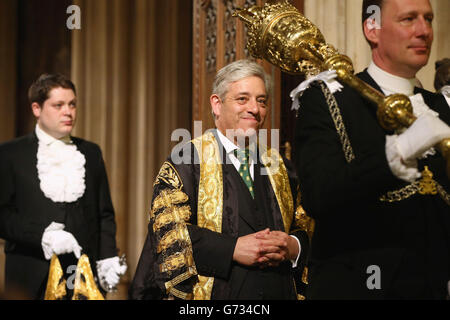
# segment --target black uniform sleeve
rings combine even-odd
[[[333,208],[339,207],[356,199],[360,201],[371,200],[375,196],[379,196],[392,189],[399,184],[399,180],[393,176],[388,165],[385,152],[385,141],[376,140],[380,135],[375,136],[370,133],[382,130],[377,123],[370,119],[371,115],[366,109],[353,107],[352,113],[345,113],[344,116],[352,117],[352,127],[348,126],[350,121],[342,122],[347,128],[355,157],[353,161],[347,162],[340,138],[330,113],[329,107],[320,87],[314,86],[304,92],[301,98],[295,135],[294,156],[302,193],[302,202],[306,210],[314,208],[310,213],[313,218],[318,218],[323,215],[334,214]],[[346,106],[350,108],[354,106]]]
[[[0,237],[8,241],[9,241],[34,248],[40,248],[42,235],[48,224],[45,224],[44,220],[31,219],[28,215],[23,214],[19,214],[16,202],[15,169],[8,155],[8,150],[2,145],[0,148]]]

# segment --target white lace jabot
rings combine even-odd
[[[39,143],[37,157],[37,165],[38,177],[40,181],[40,187],[45,196],[55,202],[73,202],[83,196],[85,189],[85,158],[83,154],[77,150],[76,144],[74,145],[69,136],[59,140],[54,138],[46,133],[37,125],[35,130]]]

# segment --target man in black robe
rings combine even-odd
[[[269,79],[259,64],[246,60],[240,60],[232,63],[220,70],[216,77],[210,101],[217,129],[211,131],[185,145],[180,152],[174,152],[163,165],[155,182],[147,237],[130,291],[131,299],[266,299],[297,299],[295,279],[299,284],[308,247],[308,235],[301,229],[307,221],[306,215],[298,205],[296,176],[288,161],[284,160],[275,149],[268,150],[261,141],[256,141],[257,134],[264,121],[267,110]]]

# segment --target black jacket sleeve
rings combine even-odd
[[[33,219],[31,215],[25,214],[20,214],[16,201],[17,197],[16,190],[16,181],[15,176],[17,168],[14,167],[13,162],[10,143],[0,146],[0,237],[8,241],[35,248],[40,248],[42,235],[49,223],[44,219]]]
[[[300,107],[296,127],[294,151],[295,162],[299,177],[303,203],[306,210],[313,208],[309,213],[316,219],[323,215],[334,214],[334,208],[350,203],[355,199],[362,201],[372,201],[374,196],[379,196],[393,189],[401,183],[390,171],[385,152],[385,134],[376,120],[374,111],[353,92],[345,91],[351,97],[343,96],[344,100],[348,100],[349,104],[340,103],[339,106],[342,117],[355,157],[351,162],[347,162],[339,135],[330,113],[328,104],[320,88],[316,85],[305,91],[300,101]],[[360,102],[361,106],[355,106],[355,101]]]

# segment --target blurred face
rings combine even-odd
[[[432,27],[433,13],[429,0],[385,0],[381,12],[381,28],[370,30],[365,29],[366,35],[374,44],[372,51],[374,61],[379,67],[392,74],[402,77],[409,78],[413,78],[420,69],[427,64],[430,54],[433,37],[433,31]]]
[[[212,95],[210,99],[211,105],[216,118],[215,123],[217,128],[225,135],[229,129],[234,130],[236,136],[242,135],[242,132],[245,136],[256,134],[263,124],[265,119],[266,113],[267,95],[264,81],[260,77],[252,76],[240,80],[230,84],[225,98],[222,100],[216,95]]]
[[[65,89],[60,87],[52,89],[49,93],[48,98],[40,107],[38,103],[32,103],[32,109],[33,113],[37,119],[39,127],[45,132],[55,138],[58,139],[62,138],[70,134],[75,124],[76,116],[76,98],[74,92],[70,89]]]

